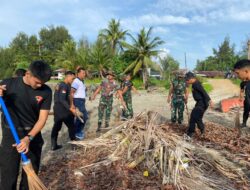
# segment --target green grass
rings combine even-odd
[[[240,85],[241,81],[240,79],[231,79],[232,82],[238,86]]]
[[[202,85],[207,93],[210,93],[213,89],[212,85],[208,83],[202,83]]]
[[[90,85],[95,84],[93,85],[98,84],[100,84],[102,80],[101,78],[95,78],[91,79],[87,79],[83,80],[85,81],[85,84]]]
[[[155,78],[150,78],[149,80],[149,84],[150,86],[165,87],[167,90],[170,86],[170,84],[168,80],[159,80]]]
[[[197,76],[196,78],[202,83],[204,83],[208,81],[208,78],[204,77]]]
[[[208,78],[204,77],[197,77],[197,78],[202,84],[202,85],[207,93],[210,93],[213,89],[212,85],[208,83]]]
[[[142,80],[138,78],[133,78],[135,79],[132,79],[133,84],[135,88],[139,90],[143,89],[143,81]]]
[[[64,80],[58,80],[52,79],[47,82],[52,83],[58,83]]]

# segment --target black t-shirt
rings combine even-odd
[[[250,81],[246,81],[245,84],[245,102],[250,108]]]
[[[206,91],[204,89],[200,82],[198,80],[192,84],[192,92],[194,100],[197,102],[196,105],[197,106],[198,106],[202,107],[206,109],[207,108],[209,104],[208,103],[210,100],[210,98]]]
[[[243,90],[245,89],[246,83],[249,81],[242,81],[240,84],[240,89]]]
[[[30,85],[25,84],[22,77],[12,78],[3,80],[0,85],[6,85],[6,92],[5,90],[3,98],[5,102],[7,108],[13,121],[15,127],[19,129],[29,130],[34,127],[35,123],[38,121],[39,115],[40,110],[50,110],[51,103],[52,97],[52,92],[50,88],[45,84],[41,87],[37,89],[33,89]],[[2,113],[2,124],[7,126],[7,122],[5,118]]]
[[[67,84],[64,82],[62,82],[58,83],[55,89],[54,98],[54,102],[55,102],[54,106],[54,110],[55,114],[63,114],[67,116],[68,114],[72,114],[71,113],[69,109],[70,109],[70,97],[71,85]]]

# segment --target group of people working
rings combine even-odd
[[[195,101],[195,105],[191,113],[189,121],[189,126],[187,132],[187,136],[192,138],[195,131],[196,124],[199,129],[202,136],[205,132],[204,124],[202,120],[205,112],[209,106],[213,107],[213,103],[211,99],[207,93],[204,89],[200,82],[196,77],[194,73],[190,72],[185,74],[176,72],[175,77],[172,82],[167,99],[167,103],[171,103],[171,119],[172,123],[178,122],[180,125],[183,121],[183,113],[186,106],[187,109],[188,95],[188,90],[190,83],[192,86],[192,94]],[[240,100],[244,102],[244,109],[242,122],[241,126],[242,128],[247,127],[247,121],[249,116],[250,108],[250,60],[239,60],[234,66],[234,72],[242,81],[240,85]]]
[[[58,134],[62,127],[62,123],[65,123],[68,128],[70,140],[80,140],[84,139],[84,128],[89,117],[85,105],[86,100],[87,88],[84,82],[86,75],[86,71],[80,67],[77,71],[76,75],[71,71],[66,72],[64,81],[58,83],[55,89],[54,98],[54,125],[52,129],[51,138],[51,146],[52,150],[56,150],[61,148],[62,146],[57,144],[57,140]],[[115,80],[115,75],[112,71],[108,71],[105,75],[106,76],[90,98],[91,101],[96,99],[97,94],[101,93],[98,110],[98,115],[97,132],[101,131],[102,124],[104,119],[104,127],[108,129],[110,120],[112,109],[113,100],[114,96],[118,98],[123,107],[123,112],[122,116],[127,119],[133,117],[132,98],[131,91],[133,90],[137,92],[131,81],[131,77],[128,73],[123,79],[120,86]]]
[[[16,73],[15,77],[3,80],[0,84],[0,94],[3,98],[18,134],[21,140],[20,144],[16,144],[4,115],[1,116],[2,139],[0,149],[0,190],[11,190],[16,189],[19,171],[20,157],[21,152],[25,153],[30,160],[36,173],[38,172],[40,163],[42,147],[44,142],[41,133],[49,114],[52,100],[52,90],[45,83],[50,80],[52,72],[50,66],[43,61],[33,61],[26,72],[20,73]],[[78,68],[76,74],[71,71],[67,71],[65,75],[65,79],[56,86],[54,94],[54,123],[51,134],[51,145],[52,150],[56,150],[62,147],[57,144],[57,136],[64,122],[69,130],[69,139],[74,140],[84,138],[84,127],[88,118],[88,114],[85,106],[86,96],[86,86],[84,82],[86,75],[86,71],[82,68]],[[193,97],[196,103],[191,113],[187,135],[191,138],[195,131],[196,124],[203,135],[205,132],[205,127],[202,120],[204,114],[208,107],[213,105],[212,101],[197,78],[191,71],[184,75],[178,74],[172,83],[167,100],[172,105],[171,120],[173,123],[178,122],[180,125],[183,121],[183,110],[188,101],[188,85],[191,84]],[[104,126],[109,128],[110,115],[114,96],[118,97],[123,107],[123,117],[128,118],[133,118],[133,113],[131,91],[136,90],[133,85],[130,75],[126,75],[120,86],[115,81],[113,72],[107,72],[106,77],[90,98],[94,101],[98,93],[101,93],[99,104],[98,112],[97,133],[101,129],[104,115],[105,115]],[[242,81],[249,81],[250,79],[250,60],[241,60],[234,65],[234,71]],[[246,82],[244,87],[245,91],[245,104],[250,108],[250,83]],[[28,190],[27,175],[22,171],[22,178],[20,182],[20,190]],[[246,125],[246,119],[243,119],[243,126]],[[20,77],[17,76],[24,75]]]
[[[189,127],[187,131],[187,134],[191,139],[195,131],[195,127],[197,124],[202,136],[205,132],[205,128],[202,119],[205,112],[209,106],[213,106],[213,104],[209,96],[202,86],[200,81],[196,78],[195,74],[191,72],[186,73],[185,75],[181,72],[176,72],[175,77],[172,81],[167,99],[167,103],[171,103],[171,122],[173,123],[178,122],[178,124],[182,124],[183,120],[183,114],[185,107],[187,108],[188,99],[189,91],[189,85],[192,85],[192,93],[193,97],[196,102],[195,106],[192,111],[190,116],[189,123]]]

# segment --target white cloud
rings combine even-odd
[[[191,14],[196,14],[200,13],[205,14],[212,10],[219,9],[224,9],[231,6],[235,6],[234,4],[238,5],[241,1],[242,2],[248,3],[248,0],[178,0],[174,1],[170,0],[157,0],[156,4],[153,6],[160,10],[165,11],[172,14],[177,14],[184,15],[188,13]]]
[[[180,24],[188,24],[190,22],[188,18],[180,16],[165,15],[161,16],[154,14],[148,14],[146,15],[140,16],[138,19],[138,21],[145,24],[146,25],[163,25]]]
[[[154,29],[159,31],[157,32],[166,33],[168,32],[168,28],[162,26],[177,25],[185,25],[189,23],[190,21],[188,18],[180,16],[166,15],[162,15],[162,16],[155,14],[146,14],[136,17],[129,17],[121,20],[121,24],[126,28],[129,28],[131,32],[136,32],[143,27],[148,27],[152,26],[156,28]]]
[[[237,9],[233,8],[228,11],[229,12],[228,17],[232,20],[245,22],[249,22],[250,20],[250,10],[244,11],[238,11]]]
[[[164,13],[164,12],[169,14],[181,16],[188,17],[192,23],[207,23],[212,24],[210,23],[227,22],[233,22],[237,21],[244,22],[250,22],[250,9],[249,11],[250,4],[250,0],[215,0],[180,0],[176,1],[168,0],[158,0],[156,4],[152,6],[159,10]]]
[[[168,28],[159,26],[157,26],[153,28],[153,32],[157,34],[166,34],[170,32],[170,30]]]

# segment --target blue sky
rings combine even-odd
[[[149,28],[150,26],[154,27],[153,34],[158,36],[166,42],[159,48],[163,51],[160,56],[166,56],[166,54],[170,54],[180,62],[182,67],[184,67],[184,51],[187,55],[187,62],[189,69],[195,68],[196,59],[203,59],[212,54],[212,48],[217,48],[227,35],[230,37],[232,43],[234,43],[238,52],[241,49],[243,44],[250,35],[250,0],[127,0],[125,1],[111,0],[23,0],[1,0],[0,11],[0,46],[6,47],[18,32],[22,31],[30,35],[37,34],[40,29],[47,26],[52,25],[56,26],[63,25],[67,28],[76,41],[85,36],[89,41],[94,42],[97,36],[99,30],[105,28],[108,22],[111,18],[120,19],[123,29],[135,34],[143,27]]]

